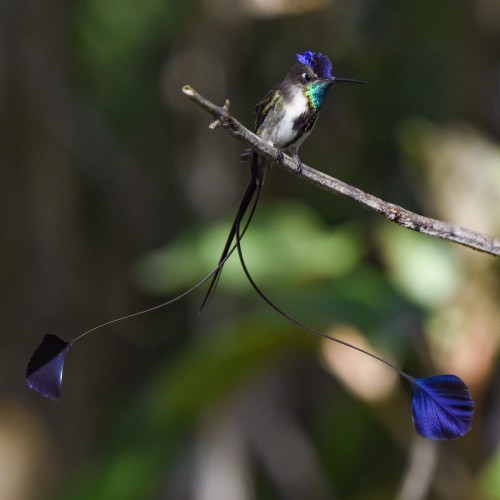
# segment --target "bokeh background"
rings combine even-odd
[[[286,322],[260,301],[246,281],[235,257],[226,267],[216,294],[201,316],[198,312],[204,289],[167,308],[111,325],[89,336],[68,354],[61,400],[55,403],[29,391],[24,382],[25,364],[45,332],[69,339],[102,322],[163,302],[186,289],[215,266],[248,176],[248,167],[237,162],[241,145],[221,130],[209,131],[210,117],[181,94],[182,85],[189,84],[216,104],[230,98],[233,115],[251,127],[254,106],[289,69],[298,51],[315,50],[330,55],[337,75],[366,80],[367,86],[336,85],[330,92],[313,133],[300,151],[303,162],[406,208],[499,237],[500,233],[500,3],[495,0],[75,0],[4,0],[0,7],[0,71],[1,259],[0,496],[3,500],[56,499],[322,500],[327,499],[500,499],[500,374],[496,364],[500,336],[499,269],[496,258],[410,232],[275,168],[266,181],[263,198],[243,246],[256,281],[280,305],[302,321],[392,360],[416,377],[451,372],[467,381],[477,405],[473,432],[458,441],[438,443],[418,438],[411,423],[410,388],[388,368],[344,347],[322,341]]]

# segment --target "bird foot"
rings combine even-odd
[[[296,163],[296,174],[301,174],[303,169],[302,167],[302,163],[300,159],[298,154],[294,154],[293,157]]]
[[[275,146],[275,147],[277,151],[277,159],[280,163],[281,162],[284,160],[284,152],[279,147]]]

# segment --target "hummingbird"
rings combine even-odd
[[[298,153],[299,148],[311,132],[317,120],[319,111],[331,86],[335,83],[347,82],[352,83],[365,83],[359,80],[334,76],[330,59],[325,55],[306,50],[305,54],[296,54],[297,61],[281,82],[275,85],[255,107],[256,118],[253,131],[263,140],[277,147],[281,158],[286,151],[296,160],[297,173],[301,173],[302,165]],[[243,233],[248,226],[266,175],[273,163],[260,157],[254,151],[248,150],[241,155],[240,160],[250,159],[250,179],[234,220],[219,261],[219,266],[212,279],[200,309],[204,307],[214,292],[228,254],[236,236],[236,230],[244,218],[253,199],[257,198],[254,202],[253,208]]]
[[[474,410],[474,404],[467,386],[460,378],[450,373],[421,378],[415,378],[403,371],[396,365],[360,347],[306,325],[271,301],[254,280],[244,259],[241,241],[254,213],[265,177],[272,163],[258,156],[253,150],[242,155],[250,160],[250,179],[234,220],[219,263],[211,272],[185,291],[173,298],[156,306],[108,321],[88,330],[69,341],[52,334],[46,334],[30,358],[26,370],[26,382],[31,389],[50,399],[59,399],[66,356],[71,348],[89,334],[108,325],[160,309],[176,302],[185,297],[209,280],[210,286],[201,308],[205,305],[214,291],[223,266],[233,252],[237,251],[244,274],[258,295],[276,312],[288,321],[317,336],[355,350],[381,362],[401,375],[412,386],[412,417],[417,432],[425,438],[444,440],[461,437],[471,430]],[[304,54],[297,54],[297,62],[287,74],[282,82],[273,87],[256,107],[257,116],[254,131],[264,140],[273,144],[283,156],[284,150],[295,157],[298,172],[302,167],[297,151],[313,128],[329,88],[336,82],[364,83],[358,80],[333,76],[331,63],[327,56],[307,50]],[[246,223],[241,224],[248,212]]]

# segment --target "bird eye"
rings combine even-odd
[[[312,80],[312,76],[311,75],[307,73],[303,73],[302,76],[303,80],[307,82],[311,81]]]

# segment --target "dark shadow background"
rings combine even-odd
[[[232,114],[251,127],[254,106],[294,63],[295,53],[313,49],[331,56],[336,75],[366,80],[366,86],[336,86],[331,90],[313,134],[301,149],[302,161],[385,199],[415,211],[497,236],[500,232],[500,4],[493,0],[418,1],[308,0],[95,0],[67,1],[5,0],[0,7],[0,155],[1,175],[0,218],[1,341],[0,498],[257,500],[292,499],[500,499],[499,373],[496,364],[500,329],[498,264],[494,258],[410,232],[331,194],[323,192],[275,168],[266,182],[262,203],[243,244],[257,283],[283,307],[303,321],[393,360],[414,376],[454,372],[468,383],[477,405],[473,432],[457,442],[434,443],[417,437],[411,423],[410,389],[384,367],[353,351],[321,342],[279,318],[254,295],[235,259],[227,267],[210,307],[198,315],[203,289],[169,308],[103,328],[76,345],[68,356],[61,400],[56,403],[29,391],[23,381],[26,363],[45,332],[69,339],[101,322],[152,306],[183,291],[215,266],[248,175],[247,166],[237,163],[240,145],[221,130],[209,131],[210,117],[182,95],[181,86],[188,83],[216,104],[230,98]]]

